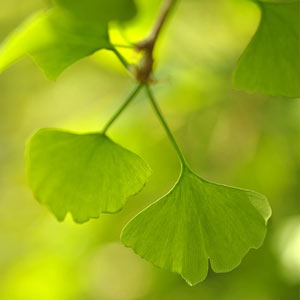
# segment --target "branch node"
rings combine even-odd
[[[176,1],[177,0],[166,0],[163,5],[161,12],[157,19],[151,32],[147,37],[139,42],[135,45],[136,51],[139,52],[144,51],[143,56],[140,61],[138,66],[135,66],[135,69],[133,70],[133,74],[138,82],[145,83],[151,83],[155,81],[153,78],[153,67],[154,63],[153,52],[155,45],[160,33],[163,26],[172,8]]]

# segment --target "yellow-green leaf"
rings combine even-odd
[[[0,49],[0,73],[10,65],[23,56],[27,54],[31,55],[36,62],[43,70],[49,79],[55,79],[68,67],[80,59],[90,55],[96,51],[103,48],[111,48],[109,41],[106,23],[96,25],[88,22],[78,21],[56,8],[46,12],[41,12],[34,15],[9,36]]]
[[[114,213],[122,209],[128,197],[137,193],[143,188],[151,172],[149,166],[140,157],[116,144],[106,136],[100,133],[86,134],[76,134],[53,129],[41,129],[31,139],[26,150],[28,178],[29,182],[37,201],[48,206],[58,220],[62,221],[69,211],[72,215],[74,220],[79,223],[85,222],[92,218],[97,218],[101,212],[106,213]]]
[[[142,257],[157,266],[180,274],[190,285],[203,281],[207,275],[210,261],[211,268],[216,272],[227,272],[237,267],[250,248],[257,248],[261,246],[267,230],[266,224],[271,214],[271,210],[266,198],[260,194],[254,192],[208,182],[200,178],[185,167],[177,183],[169,193],[145,209],[129,222],[122,231],[121,238],[124,245],[131,248]]]
[[[261,21],[257,31],[247,48],[239,60],[233,79],[235,87],[253,92],[259,92],[271,95],[291,97],[300,97],[300,28],[299,24],[300,18],[299,1],[276,1],[279,3],[262,2],[258,3],[261,9]]]

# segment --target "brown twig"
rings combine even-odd
[[[135,76],[138,81],[144,83],[148,83],[154,79],[152,77],[154,60],[153,57],[153,52],[155,45],[163,26],[165,23],[168,16],[176,1],[177,0],[165,0],[161,9],[161,11],[149,35],[144,39],[136,44],[137,51],[143,51],[144,53],[139,65],[137,68]]]

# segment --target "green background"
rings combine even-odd
[[[227,274],[209,273],[207,280],[191,288],[177,275],[156,268],[144,261],[120,244],[119,235],[122,228],[136,213],[168,191],[178,177],[179,163],[144,94],[140,95],[108,133],[114,140],[140,155],[152,166],[153,174],[144,191],[137,196],[130,198],[124,210],[115,215],[104,215],[83,225],[74,224],[69,215],[65,222],[59,224],[47,209],[34,200],[25,178],[24,145],[29,136],[40,127],[58,127],[83,132],[99,130],[130,91],[134,84],[115,57],[105,50],[77,63],[69,69],[55,82],[48,82],[29,58],[23,59],[3,73],[0,80],[0,300],[69,300],[194,299],[297,300],[300,277],[299,175],[299,100],[274,98],[233,90],[231,83],[231,75],[238,58],[255,31],[259,20],[259,10],[253,3],[241,0],[182,0],[179,4],[161,38],[156,51],[158,84],[154,88],[159,102],[189,163],[200,176],[212,181],[254,190],[267,196],[273,211],[265,244],[258,250],[251,250],[237,269]],[[1,41],[30,14],[45,5],[42,0],[0,0],[0,35]],[[138,40],[147,33],[159,7],[160,1],[138,0],[140,12],[124,34],[132,41]],[[113,40],[124,43],[112,27]],[[136,56],[123,51],[129,60],[136,61]]]

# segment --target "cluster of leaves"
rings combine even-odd
[[[214,272],[227,272],[239,265],[241,260],[250,248],[258,248],[263,242],[266,232],[266,224],[272,212],[266,198],[258,193],[208,182],[195,174],[186,163],[184,158],[159,110],[150,88],[147,84],[139,84],[135,91],[130,95],[122,109],[128,104],[141,89],[145,87],[149,99],[177,152],[182,165],[182,171],[176,184],[169,193],[142,211],[126,225],[121,234],[121,239],[125,246],[131,247],[135,252],[155,265],[179,273],[191,286],[204,280],[208,272],[208,259]],[[47,205],[58,220],[62,221],[69,211],[76,222],[80,223],[99,217],[99,213],[114,213],[122,209],[128,197],[137,193],[143,188],[151,173],[150,167],[140,157],[116,144],[106,136],[106,131],[121,111],[121,109],[104,130],[98,133],[78,134],[56,129],[43,129],[34,134],[27,146],[26,157],[29,182],[35,196],[40,203]],[[124,22],[134,17],[137,11],[134,0],[54,0],[51,8],[46,11],[35,14],[7,38],[0,51],[0,72],[24,55],[30,54],[49,79],[55,79],[68,67],[80,59],[104,48],[117,53],[109,38],[108,29],[110,20]],[[290,97],[300,97],[300,82],[299,1],[274,1],[257,1],[262,13],[261,21],[256,33],[239,60],[234,75],[234,84],[237,88],[269,94]]]

